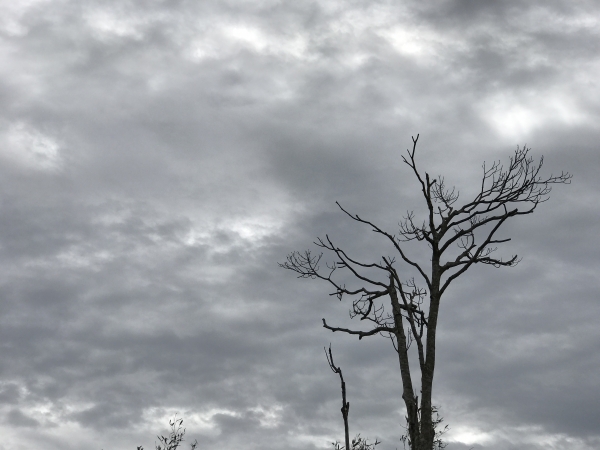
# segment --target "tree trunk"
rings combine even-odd
[[[400,305],[392,277],[390,275],[390,284],[389,293],[391,300],[394,314],[395,330],[403,389],[403,393],[402,397],[405,403],[407,412],[408,434],[412,448],[420,439],[420,432],[418,412],[418,398],[414,396],[407,349],[407,345]]]
[[[422,443],[418,450],[432,450],[435,436],[435,433],[432,414],[432,391],[435,363],[435,353],[436,333],[440,299],[439,288],[440,290],[440,275],[439,256],[436,258],[435,248],[432,264],[432,276],[430,294],[430,300],[428,321],[426,337],[426,356],[424,365],[421,369],[421,389],[422,393],[421,406],[421,429]]]

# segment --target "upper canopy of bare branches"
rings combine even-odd
[[[407,151],[408,157],[403,156],[403,161],[411,168],[419,183],[429,211],[429,218],[420,226],[415,226],[413,219],[413,214],[409,213],[401,225],[400,234],[403,240],[426,240],[431,243],[439,242],[450,228],[462,237],[487,223],[500,221],[512,216],[532,213],[539,204],[548,200],[552,184],[569,183],[572,175],[562,172],[557,176],[551,175],[547,178],[542,178],[540,172],[543,165],[543,157],[536,163],[529,153],[531,149],[517,147],[506,169],[498,160],[488,167],[484,162],[482,180],[480,190],[474,199],[457,208],[453,205],[458,201],[459,195],[455,188],[450,189],[445,186],[444,178],[440,176],[432,180],[427,172],[424,176],[418,171],[415,158],[418,136],[413,141],[413,151]],[[442,251],[461,237],[454,237],[445,242]]]
[[[553,184],[570,183],[571,175],[564,172],[544,178],[540,175],[543,161],[535,162],[526,147],[517,149],[506,167],[495,161],[491,166],[484,165],[480,189],[471,201],[458,205],[459,195],[455,189],[446,187],[443,177],[431,178],[429,174],[418,169],[415,157],[418,135],[413,141],[413,147],[403,158],[417,180],[425,204],[426,218],[421,222],[417,222],[413,212],[408,212],[399,225],[399,234],[391,234],[372,222],[349,212],[338,203],[339,208],[352,220],[370,227],[373,232],[384,237],[393,249],[395,256],[383,256],[376,262],[361,261],[339,247],[326,235],[315,242],[316,247],[333,256],[333,261],[320,266],[323,253],[315,255],[308,251],[291,253],[281,267],[294,271],[302,278],[317,278],[327,282],[334,288],[332,294],[341,300],[345,295],[353,298],[350,315],[373,323],[369,331],[354,330],[329,326],[323,318],[323,326],[333,332],[338,331],[362,337],[383,333],[391,338],[399,357],[404,399],[407,413],[407,439],[412,449],[425,450],[442,446],[435,427],[440,423],[433,416],[435,408],[432,404],[432,389],[436,348],[436,330],[441,297],[452,281],[469,269],[474,264],[487,264],[496,267],[517,265],[517,255],[504,259],[495,256],[496,246],[510,240],[496,236],[499,229],[509,218],[532,213],[540,203],[546,201]],[[408,349],[415,341],[421,375],[420,402],[413,386]],[[420,257],[429,259],[426,266],[407,252],[408,246],[424,244],[419,250]],[[350,274],[353,286],[349,287],[339,280],[337,270]],[[391,312],[385,312],[381,297],[389,297]],[[409,273],[416,274],[423,288]],[[330,364],[332,370],[337,371],[331,357]],[[422,307],[426,296],[429,301]]]
[[[324,320],[324,326],[334,331],[343,331],[361,337],[394,330],[393,315],[384,313],[383,307],[377,307],[374,301],[382,296],[391,295],[391,290],[400,295],[400,301],[396,312],[406,317],[413,327],[413,332],[417,337],[428,322],[420,306],[427,291],[419,287],[413,278],[403,282],[398,272],[396,262],[402,262],[418,272],[428,291],[440,297],[452,281],[474,264],[488,264],[496,267],[517,265],[517,255],[504,259],[494,256],[497,244],[511,240],[497,238],[496,233],[503,223],[512,217],[533,213],[539,204],[547,200],[553,184],[570,183],[571,175],[564,172],[557,176],[541,177],[543,157],[537,162],[530,156],[528,147],[517,148],[506,167],[499,162],[484,166],[480,189],[473,199],[457,207],[459,196],[457,189],[446,187],[443,177],[431,178],[429,174],[418,169],[415,157],[418,134],[403,160],[411,169],[420,187],[426,208],[426,217],[421,223],[416,223],[413,212],[409,212],[400,223],[398,234],[391,234],[373,223],[349,212],[338,203],[339,208],[351,219],[368,226],[376,233],[386,238],[395,249],[396,258],[383,256],[379,262],[365,263],[352,258],[347,252],[334,244],[328,235],[317,240],[314,244],[336,257],[333,262],[320,266],[323,253],[315,255],[308,251],[291,253],[281,267],[294,271],[302,278],[319,278],[331,284],[334,290],[331,294],[341,299],[345,294],[354,297],[351,314],[375,323],[375,328],[366,332],[329,327]],[[407,241],[427,241],[432,263],[431,269],[424,267],[406,253],[404,246]],[[358,282],[359,288],[349,288],[334,279],[334,272],[340,269],[349,271]],[[383,274],[377,280],[371,275],[374,270]],[[452,256],[448,256],[450,247],[454,249]]]

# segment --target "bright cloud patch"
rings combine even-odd
[[[251,409],[252,412],[258,415],[261,427],[270,428],[275,427],[280,424],[281,420],[281,413],[284,409],[278,405],[271,407],[264,407],[262,405]]]
[[[572,98],[558,94],[547,93],[548,95],[536,95],[534,99],[515,95],[499,95],[491,97],[482,103],[479,108],[482,116],[500,136],[518,140],[526,138],[529,134],[545,126],[553,124],[562,124],[572,126],[586,123],[588,116],[581,109]]]
[[[438,42],[435,42],[435,34],[425,32],[425,30],[415,29],[411,30],[404,26],[399,26],[384,30],[378,34],[388,41],[396,51],[407,56],[421,58],[435,56]]]
[[[205,435],[218,435],[219,431],[217,426],[214,421],[215,415],[227,415],[235,417],[239,415],[237,412],[222,408],[213,408],[203,411],[184,411],[180,408],[173,407],[171,408],[148,408],[144,413],[145,419],[152,424],[153,428],[158,429],[163,429],[168,422],[174,418],[179,417],[184,418],[184,425],[192,429],[201,431]]]
[[[204,30],[191,40],[186,52],[188,58],[194,61],[199,61],[209,58],[226,58],[232,56],[241,49],[247,49],[259,54],[298,58],[307,58],[307,39],[299,34],[273,34],[259,27],[248,24],[231,24],[223,26]]]
[[[0,149],[0,154],[6,158],[30,168],[41,170],[55,170],[61,167],[62,162],[59,144],[57,140],[50,136],[41,132],[33,127],[23,122],[17,122],[10,125],[3,135],[1,139],[3,145]]]
[[[23,22],[22,20],[24,16],[35,8],[48,2],[48,0],[21,0],[17,2],[4,2],[0,3],[0,30],[11,36],[23,36],[29,31],[27,26]]]
[[[494,439],[492,435],[472,427],[464,426],[456,427],[449,435],[449,440],[453,442],[459,442],[467,445],[480,444],[485,444],[490,442]]]

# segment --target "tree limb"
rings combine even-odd
[[[347,329],[329,326],[323,317],[323,327],[328,329],[333,332],[340,331],[349,334],[358,335],[360,340],[366,336],[371,336],[381,332],[390,332],[394,333],[395,329],[390,327],[385,326],[381,326],[366,332],[364,331],[358,331]]]

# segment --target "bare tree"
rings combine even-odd
[[[396,256],[382,256],[378,262],[362,262],[351,257],[346,251],[334,244],[328,235],[314,242],[317,246],[333,255],[334,261],[321,268],[322,253],[315,255],[310,250],[290,253],[281,267],[296,272],[300,278],[320,279],[334,287],[331,294],[341,300],[345,296],[352,298],[351,317],[372,322],[372,329],[365,331],[330,326],[323,318],[323,326],[333,332],[340,331],[361,338],[379,334],[390,337],[398,354],[403,391],[402,397],[406,406],[407,440],[412,450],[432,450],[437,444],[434,413],[438,410],[431,404],[436,352],[436,332],[441,298],[453,281],[475,264],[487,264],[495,267],[514,266],[520,261],[516,255],[507,260],[495,256],[497,245],[511,240],[496,237],[498,230],[510,218],[533,213],[539,204],[548,200],[552,184],[570,184],[571,175],[564,172],[544,178],[540,174],[543,163],[543,157],[536,163],[529,154],[530,149],[518,147],[506,168],[499,162],[483,166],[483,175],[479,191],[472,200],[457,206],[459,195],[455,189],[446,187],[443,177],[431,178],[429,174],[418,169],[415,156],[418,134],[403,160],[411,170],[420,188],[427,215],[423,222],[417,222],[413,212],[408,212],[399,225],[399,234],[391,234],[370,221],[349,212],[336,202],[339,207],[350,219],[365,225],[388,241]],[[420,381],[421,399],[416,395],[411,375],[408,352],[412,342],[415,343],[421,377]],[[431,266],[425,266],[410,255],[407,250],[410,240],[421,244],[420,252],[429,256]],[[339,281],[338,270],[348,271],[357,283],[353,288]],[[386,312],[383,298],[388,298],[392,313]],[[409,272],[417,277],[408,277]]]

